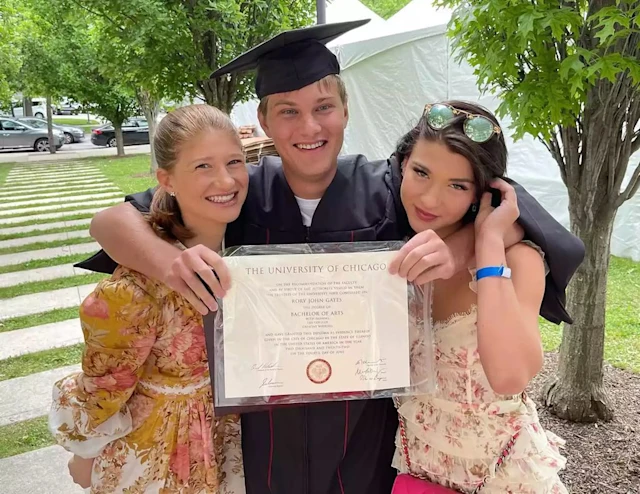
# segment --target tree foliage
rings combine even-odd
[[[384,19],[388,19],[407,5],[412,0],[361,0],[361,2],[377,14]]]
[[[283,30],[305,26],[314,23],[315,2],[311,0],[194,0],[187,2],[172,0],[115,0],[108,2],[94,2],[87,0],[71,0],[87,12],[103,19],[113,49],[117,54],[115,66],[132,85],[142,88],[151,96],[181,99],[184,95],[199,96],[209,103],[229,113],[236,102],[245,100],[253,95],[253,74],[236,75],[210,80],[209,75],[217,68],[254,46]]]
[[[14,91],[13,86],[20,66],[19,61],[19,49],[17,45],[16,34],[19,23],[18,11],[12,1],[7,0],[6,3],[0,11],[0,109],[5,109],[10,107],[11,97]]]

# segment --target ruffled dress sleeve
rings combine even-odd
[[[132,428],[132,417],[127,404],[143,372],[145,363],[156,340],[156,330],[161,311],[153,295],[152,284],[142,275],[119,267],[112,277],[99,283],[95,290],[81,303],[80,318],[85,340],[81,372],[66,377],[55,383],[53,389],[53,402],[49,417],[49,427],[57,442],[66,449],[83,458],[95,458],[107,444],[128,434]]]

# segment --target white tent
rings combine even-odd
[[[386,23],[384,34],[391,34],[413,30],[427,27],[445,24],[450,20],[452,11],[446,8],[438,8],[433,6],[431,0],[413,0],[402,9],[392,16]]]
[[[350,97],[350,121],[345,134],[344,153],[361,153],[372,159],[388,157],[393,150],[397,139],[417,121],[426,103],[450,99],[476,101],[495,112],[499,101],[490,95],[480,95],[472,68],[468,65],[455,63],[446,29],[447,18],[434,16],[429,0],[415,0],[387,22],[388,33],[379,37],[341,45],[332,48],[339,58]],[[509,176],[521,183],[562,225],[569,226],[568,197],[557,166],[544,146],[530,137],[514,142],[509,131],[509,119],[501,122],[505,131],[509,153]],[[619,209],[612,239],[612,253],[640,261],[640,193]],[[437,18],[443,23],[434,26],[430,23]],[[626,183],[635,167],[631,164]],[[403,24],[414,30],[399,30]],[[638,164],[640,153],[630,163]]]
[[[354,42],[379,36],[380,32],[384,31],[386,25],[385,20],[367,7],[358,0],[329,0],[326,11],[327,23],[335,23],[353,21],[357,20],[370,19],[367,24],[342,35],[328,44],[329,47]]]

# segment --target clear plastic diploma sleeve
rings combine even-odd
[[[418,286],[388,272],[388,266],[404,242],[339,243],[245,246],[228,249],[223,254],[232,279],[232,286],[223,299],[219,300],[219,311],[205,317],[205,332],[216,415],[263,410],[275,406],[291,406],[316,402],[384,398],[400,395],[430,393],[435,389],[435,354],[430,323],[430,285]]]

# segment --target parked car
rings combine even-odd
[[[55,113],[58,115],[73,115],[81,113],[83,109],[81,104],[68,99],[62,101],[55,106]]]
[[[64,143],[69,144],[82,141],[85,137],[84,131],[82,128],[65,125],[56,124],[52,124],[53,128],[62,131],[64,135]],[[47,129],[47,120],[33,117],[21,117],[14,119],[23,122],[35,128],[42,128]]]
[[[49,142],[47,129],[35,128],[23,122],[13,119],[1,117],[0,120],[0,149],[10,149],[31,148],[40,152],[49,152]],[[63,132],[57,129],[53,129],[55,145],[57,150],[63,146],[64,140]]]
[[[129,145],[150,144],[148,123],[145,118],[135,117],[125,121],[122,126],[123,141],[125,146]],[[92,130],[91,141],[94,145],[103,146],[115,147],[116,143],[115,130],[112,124],[107,124]]]
[[[31,102],[32,106],[32,115],[37,118],[46,118],[47,114],[46,109],[46,98],[33,98]],[[17,117],[21,117],[25,116],[22,102],[13,102],[13,116]],[[55,113],[55,108],[52,104],[52,112]]]

